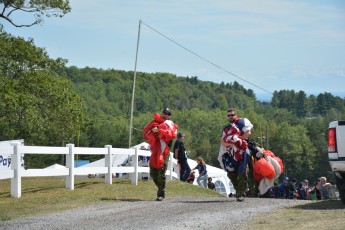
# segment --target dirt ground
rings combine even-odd
[[[266,212],[271,212],[279,208],[288,206],[292,204],[301,203],[305,201],[273,199],[246,198],[245,202],[237,202],[235,198],[211,197],[181,197],[179,198],[169,198],[161,202],[157,201],[139,201],[135,200],[117,201],[111,203],[66,211],[55,214],[29,218],[23,220],[4,222],[0,222],[0,229],[14,230],[23,229],[127,229],[228,229],[246,229],[249,222],[253,218]]]

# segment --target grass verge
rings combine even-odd
[[[40,214],[51,213],[69,209],[87,206],[93,204],[101,204],[107,202],[130,200],[152,200],[156,198],[157,189],[152,181],[139,181],[138,185],[132,185],[129,179],[113,179],[113,185],[104,184],[104,179],[100,178],[75,178],[75,190],[67,190],[65,187],[65,179],[56,177],[41,177],[37,178],[22,178],[22,198],[10,198],[10,179],[6,180],[0,180],[0,221],[19,219]],[[197,186],[178,181],[167,181],[166,197],[189,196],[222,196],[214,191],[202,189]]]
[[[340,200],[324,200],[320,201],[308,201],[304,204],[294,204],[287,208],[278,209],[273,212],[262,215],[257,215],[254,219],[250,221],[250,226],[248,229],[252,230],[261,229],[265,230],[288,229],[318,229],[341,230],[345,229],[344,223],[345,217],[345,207]]]

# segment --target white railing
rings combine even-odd
[[[146,150],[141,150],[138,148],[124,149],[126,148],[114,148],[110,145],[107,145],[103,148],[95,148],[75,147],[74,144],[67,144],[66,147],[29,146],[25,146],[17,143],[11,145],[13,146],[0,147],[0,153],[4,154],[11,155],[11,169],[0,171],[0,179],[11,179],[11,197],[17,198],[21,197],[21,181],[23,177],[61,176],[66,176],[66,188],[74,191],[74,180],[76,175],[101,174],[105,174],[105,184],[112,184],[112,175],[115,173],[128,173],[131,180],[131,183],[137,185],[138,183],[138,173],[149,173],[149,167],[139,167],[138,162],[139,156],[150,156],[150,152]],[[66,168],[56,169],[47,168],[45,169],[24,169],[21,165],[21,158],[22,154],[61,154],[66,156]],[[82,155],[105,155],[105,165],[100,167],[74,167],[75,154]],[[167,180],[171,180],[179,178],[177,161],[172,156],[172,152],[170,155],[167,172]],[[120,155],[120,154],[129,156],[131,160],[129,166],[115,167],[112,164],[114,155]]]

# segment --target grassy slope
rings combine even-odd
[[[140,181],[137,186],[131,184],[128,179],[113,179],[113,185],[104,184],[104,179],[98,178],[76,178],[75,183],[75,190],[72,191],[65,188],[65,179],[54,177],[42,177],[38,178],[23,178],[22,183],[22,197],[18,199],[10,198],[10,180],[0,180],[0,207],[7,207],[5,208],[0,208],[0,221],[26,217],[43,213],[50,213],[73,208],[81,207],[93,204],[99,204],[110,201],[135,200],[152,200],[156,198],[156,187],[152,181]],[[167,181],[167,197],[182,196],[222,196],[214,191],[202,189],[192,185],[178,181]]]
[[[251,221],[249,229],[263,229],[267,230],[286,229],[319,229],[326,230],[324,229],[335,230],[341,230],[345,229],[345,207],[340,200],[329,200],[325,201],[310,201],[310,203],[301,205],[295,205],[288,208],[281,209],[267,215],[261,215],[256,217],[255,219]]]

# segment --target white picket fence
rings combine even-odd
[[[132,184],[138,185],[138,173],[149,173],[149,167],[139,167],[138,162],[139,156],[150,156],[150,152],[146,150],[140,150],[138,147],[129,149],[121,148],[114,148],[110,145],[107,145],[103,148],[97,148],[75,147],[74,144],[67,144],[66,147],[31,146],[25,146],[15,142],[12,146],[0,146],[0,153],[4,154],[11,155],[11,170],[0,170],[0,179],[11,179],[11,197],[17,198],[21,197],[21,192],[22,188],[21,183],[23,177],[35,177],[58,176],[66,176],[66,188],[70,190],[74,190],[74,184],[75,176],[79,175],[98,174],[105,174],[105,184],[112,184],[112,175],[115,173],[126,173],[128,174]],[[66,163],[66,168],[56,169],[24,169],[21,165],[21,160],[22,154],[61,154],[65,155]],[[105,167],[74,167],[75,155],[105,155]],[[179,178],[177,161],[172,156],[171,152],[167,172],[167,180],[171,180]],[[128,166],[112,167],[113,157],[118,154],[128,155],[131,160]]]

